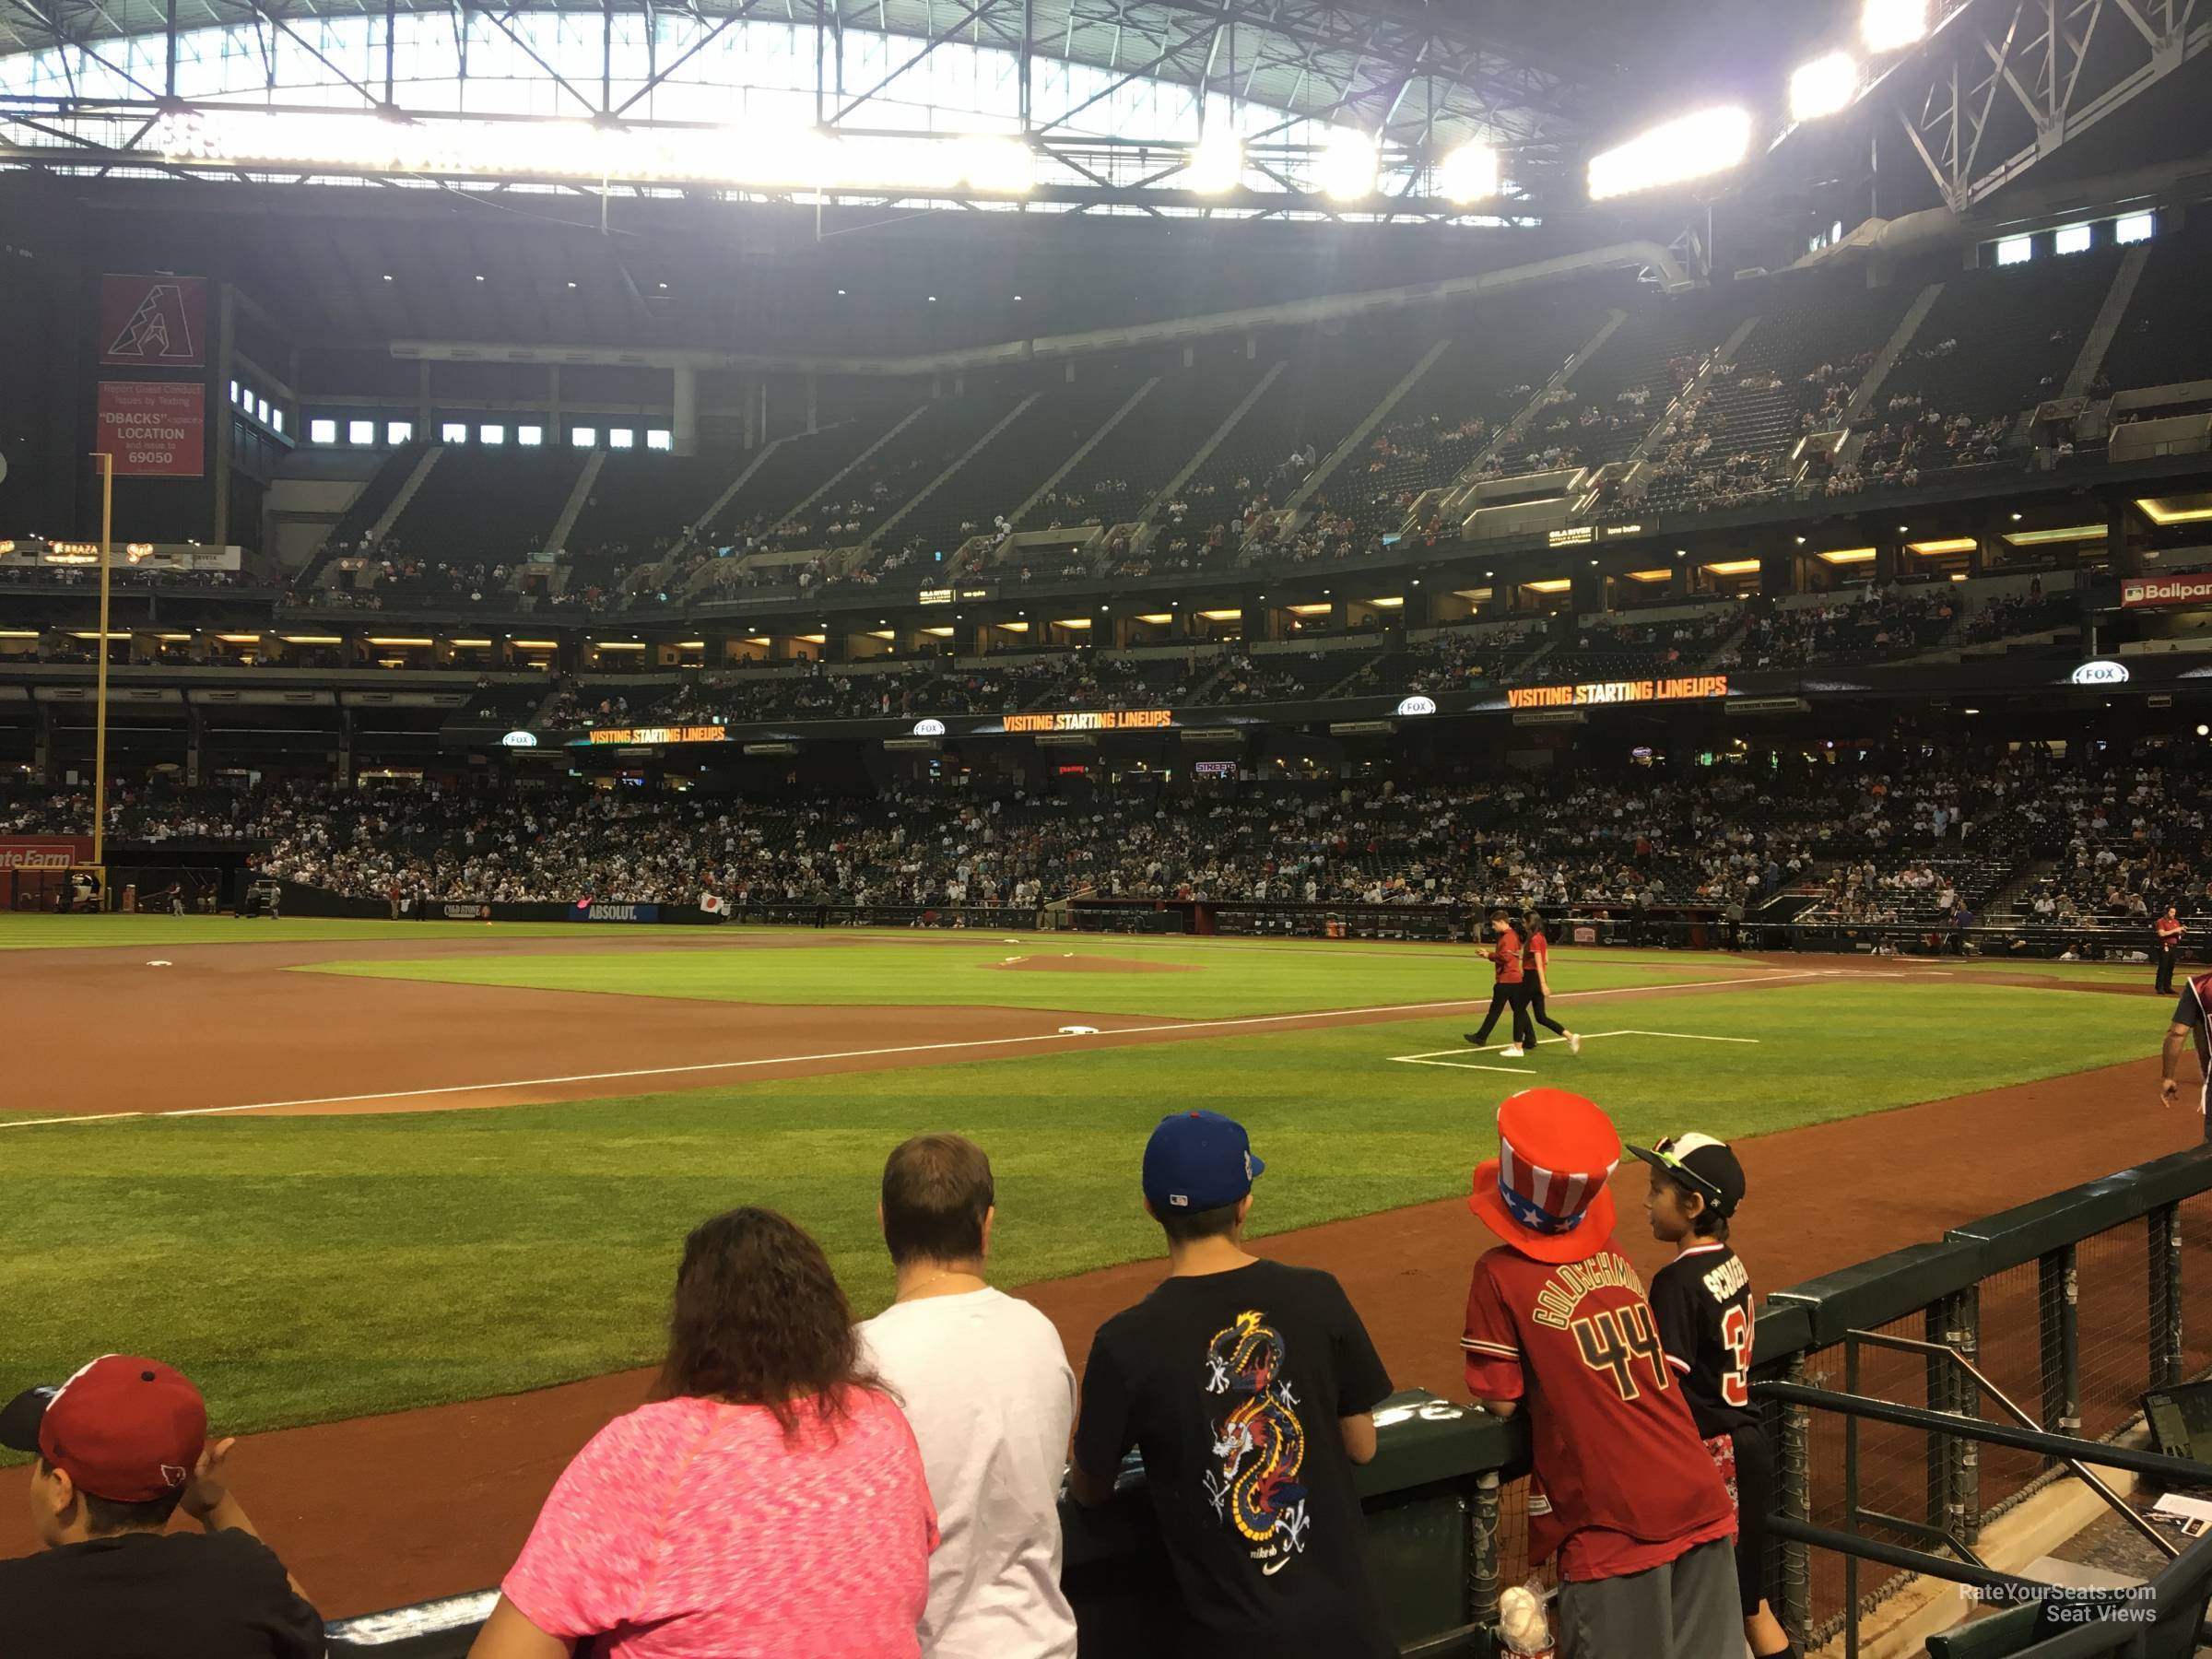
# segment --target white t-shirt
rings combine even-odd
[[[922,1453],[943,1541],[931,1559],[929,1600],[920,1630],[924,1659],[1076,1659],[1077,1626],[1060,1583],[1062,1544],[1057,1504],[1077,1399],[1076,1383],[1057,1332],[1036,1308],[993,1288],[895,1305],[858,1327],[868,1359],[902,1402]]]

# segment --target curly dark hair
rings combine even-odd
[[[768,1407],[788,1437],[796,1434],[805,1407],[821,1423],[847,1417],[853,1389],[881,1387],[880,1380],[863,1366],[851,1309],[822,1249],[802,1228],[778,1213],[747,1206],[700,1222],[688,1237],[673,1298],[668,1350],[653,1392],[653,1398],[706,1397]]]

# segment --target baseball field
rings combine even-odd
[[[673,1263],[692,1223],[738,1203],[783,1208],[820,1236],[862,1313],[889,1300],[873,1188],[888,1147],[920,1130],[959,1130],[991,1152],[999,1185],[994,1274],[1052,1312],[1078,1359],[1099,1318],[1143,1291],[1159,1236],[1137,1207],[1136,1159],[1163,1112],[1205,1104],[1244,1119],[1267,1166],[1253,1221],[1277,1252],[1341,1271],[1399,1382],[1452,1390],[1466,1263],[1484,1242],[1457,1204],[1503,1094],[1556,1081],[1598,1100],[1630,1140],[1693,1127],[1743,1143],[1754,1184],[1739,1241],[1762,1287],[1789,1283],[2195,1139],[2197,1119],[2156,1104],[2154,1056],[2166,1018],[2140,969],[1566,949],[1555,955],[1553,1015],[1586,1037],[1515,1059],[1463,1041],[1488,1000],[1488,968],[1462,949],[1414,945],[1124,939],[1031,933],[869,933],[0,917],[9,1062],[0,1105],[0,1288],[12,1312],[2,1390],[62,1376],[100,1350],[156,1353],[202,1382],[223,1430],[259,1434],[241,1478],[281,1512],[265,1520],[335,1614],[471,1586],[497,1576],[561,1460],[641,1387],[633,1371],[656,1356]],[[362,1488],[416,1446],[481,1520],[464,1547],[360,1549]]]

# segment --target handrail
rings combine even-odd
[[[2085,1442],[2066,1437],[2011,1428],[1953,1413],[1907,1406],[1808,1385],[1774,1382],[1755,1382],[1754,1397],[1832,1411],[1843,1415],[1971,1440],[2062,1460],[2075,1453]],[[2098,1443],[2095,1453],[2085,1461],[2154,1477],[2177,1486],[2199,1486],[2212,1480],[2212,1465],[2110,1443]]]
[[[1947,1357],[2021,1426],[2034,1430],[2039,1427],[2032,1418],[1954,1346],[1862,1330],[1850,1333],[1853,1341],[1897,1351]],[[2060,1460],[2127,1523],[2171,1560],[2183,1552],[2121,1497],[2105,1480],[2078,1458],[2065,1456]]]

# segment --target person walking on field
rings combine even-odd
[[[1529,1022],[1523,944],[1507,912],[1500,909],[1492,911],[1488,924],[1497,942],[1494,947],[1481,953],[1494,964],[1495,975],[1492,997],[1487,1016],[1477,1031],[1463,1034],[1466,1041],[1478,1049],[1486,1045],[1502,1010],[1512,1009],[1512,1043],[1500,1052],[1504,1058],[1518,1058],[1535,1044],[1533,1025]]]
[[[1548,944],[1541,916],[1533,911],[1524,915],[1524,936],[1526,942],[1524,969],[1531,1043],[1534,1047],[1534,1027],[1540,1025],[1565,1038],[1572,1053],[1580,1054],[1581,1036],[1547,1018],[1546,1004],[1548,994]]]
[[[2156,924],[2157,945],[2157,977],[2154,994],[2173,995],[2172,978],[2184,929],[2179,921],[2175,906],[2168,905]]]

